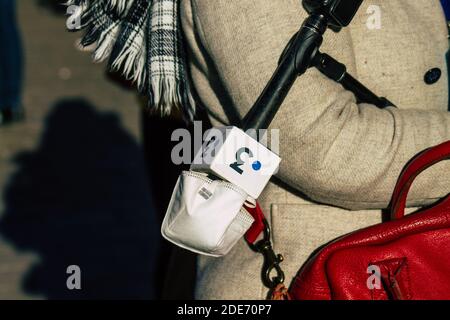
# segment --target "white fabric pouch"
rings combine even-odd
[[[255,219],[242,207],[248,198],[244,191],[232,184],[221,180],[211,180],[206,174],[192,171],[185,171],[179,177],[163,222],[161,230],[163,237],[169,241],[181,247],[199,254],[217,257],[226,255],[251,226]]]

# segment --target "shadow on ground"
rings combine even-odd
[[[4,193],[5,210],[0,221],[0,234],[19,250],[36,253],[41,260],[29,270],[23,281],[24,290],[28,293],[40,295],[50,299],[149,299],[154,297],[155,258],[159,240],[159,233],[148,183],[142,151],[138,144],[121,126],[117,117],[111,113],[99,113],[86,101],[78,99],[57,102],[46,121],[46,130],[36,151],[20,154],[14,160],[18,167]],[[81,290],[68,290],[66,284],[68,276],[66,270],[69,265],[78,265],[81,269]]]

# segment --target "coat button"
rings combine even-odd
[[[425,74],[424,79],[425,83],[429,85],[436,84],[434,83],[438,82],[441,77],[442,73],[441,69],[437,68],[434,68],[430,70]]]

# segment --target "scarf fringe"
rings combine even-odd
[[[186,87],[186,83],[182,81],[177,81],[172,78],[167,78],[160,76],[152,77],[150,85],[150,96],[149,105],[154,108],[160,111],[161,116],[165,116],[170,114],[173,107],[179,108],[185,112],[184,116],[188,119],[193,119],[195,112],[195,108],[185,108],[182,106],[195,106],[195,102],[190,92]]]
[[[144,43],[142,47],[138,49],[132,47],[124,48],[116,55],[111,55],[112,61],[111,59],[110,66],[111,70],[117,71],[121,70],[123,75],[126,79],[131,81],[136,84],[140,92],[144,92],[145,90],[147,72],[146,65],[146,55],[145,50],[146,44]]]
[[[117,13],[117,14],[122,15],[126,13],[129,9],[133,1],[127,0],[110,0],[109,3],[111,9],[115,9]]]
[[[85,29],[85,33],[80,43],[83,48],[96,44],[92,56],[94,62],[103,62],[109,58],[108,66],[111,71],[119,71],[126,79],[135,83],[139,91],[149,97],[149,108],[158,110],[162,116],[169,115],[174,108],[181,109],[187,122],[193,121],[196,106],[187,77],[184,73],[186,69],[186,63],[183,57],[179,57],[177,68],[181,69],[182,75],[176,75],[168,70],[166,74],[159,72],[153,75],[150,67],[152,58],[148,54],[152,34],[151,25],[152,14],[150,7],[146,13],[144,27],[138,30],[132,28],[131,33],[126,24],[126,16],[133,11],[133,6],[138,0],[67,0],[66,5],[77,5],[82,7],[79,13],[82,23],[81,29]],[[142,43],[134,40],[142,38]]]

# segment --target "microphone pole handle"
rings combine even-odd
[[[395,105],[387,99],[383,97],[379,97],[371,91],[346,71],[346,66],[325,53],[318,52],[315,58],[314,66],[322,73],[329,78],[341,84],[346,89],[354,93],[359,102],[362,102],[372,104],[382,109],[391,106],[395,107]]]

